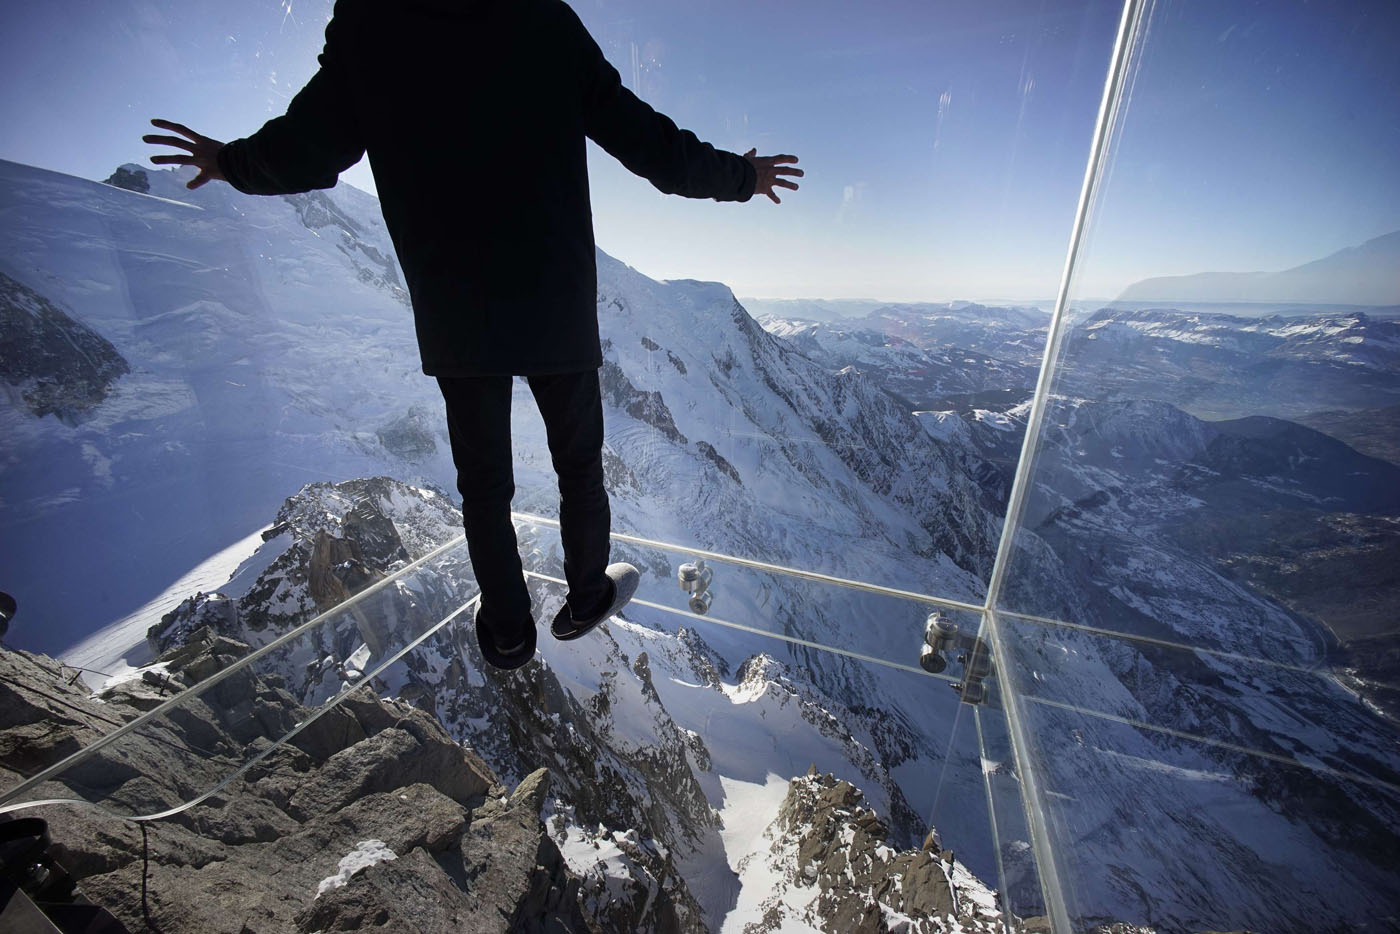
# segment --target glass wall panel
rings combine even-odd
[[[608,476],[616,528],[642,536],[972,603],[981,601],[1006,490],[1004,458],[969,449],[945,413],[994,422],[1030,392],[1117,6],[1103,0],[1059,4],[876,6],[857,15],[841,4],[760,13],[728,0],[699,7],[614,2],[579,4],[578,12],[629,89],[722,148],[796,153],[809,175],[780,205],[666,198],[594,146],[590,153],[599,272]],[[114,660],[149,661],[143,634],[189,595],[221,588],[304,484],[383,476],[454,495],[455,477],[438,390],[419,374],[407,292],[363,162],[332,189],[282,197],[250,198],[217,183],[188,191],[189,170],[151,166],[140,138],[149,116],[168,116],[226,140],[279,113],[313,72],[329,2],[229,10],[198,2],[173,9],[102,7],[61,25],[47,9],[16,17],[5,35],[8,84],[32,89],[4,100],[8,125],[32,129],[8,138],[0,203],[0,259],[14,306],[47,309],[18,352],[48,367],[12,366],[2,418],[11,446],[0,509],[11,587],[23,608],[9,640],[103,670]],[[556,515],[553,469],[529,389],[517,384],[514,401],[516,509]],[[69,566],[78,541],[88,570],[80,584]],[[62,354],[70,337],[83,348],[81,364]],[[82,73],[70,67],[74,46],[86,51]]]
[[[1110,96],[1105,151],[1091,167],[1086,213],[1036,403],[1010,413],[1012,431],[1031,429],[993,601],[1025,770],[1033,773],[1042,862],[1065,901],[1057,926],[1089,931],[1109,917],[1165,930],[1384,931],[1399,913],[1400,741],[1394,704],[1400,460],[1391,444],[1400,389],[1397,245],[1400,193],[1393,166],[1400,73],[1387,49],[1400,37],[1400,23],[1382,3],[1333,6],[1135,3],[1119,93]],[[972,425],[978,446],[1005,454],[1005,426]]]

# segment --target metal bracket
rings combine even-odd
[[[986,681],[994,672],[992,653],[989,645],[979,637],[962,632],[957,624],[941,613],[935,612],[927,617],[919,661],[922,668],[933,674],[939,674],[946,670],[947,660],[944,653],[958,652],[957,661],[964,666],[961,681],[950,685],[960,696],[963,702],[973,705],[985,703],[988,695]]]
[[[678,582],[682,590],[690,595],[688,602],[690,611],[698,615],[704,615],[712,605],[713,593],[709,588],[713,578],[713,570],[705,564],[704,560],[697,558],[695,561],[681,564],[678,570]]]

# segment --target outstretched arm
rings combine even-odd
[[[334,16],[327,26],[325,47],[320,57],[320,69],[293,99],[284,115],[269,121],[250,137],[223,144],[170,121],[152,120],[155,126],[181,134],[184,138],[151,134],[142,138],[149,143],[186,149],[187,154],[152,156],[152,163],[188,165],[198,168],[200,173],[186,187],[195,188],[219,178],[248,194],[288,194],[335,186],[339,173],[359,161],[364,152],[343,57],[347,54],[339,35],[342,26]]]
[[[796,156],[757,157],[754,149],[744,158],[701,141],[692,131],[679,129],[672,120],[656,111],[623,86],[619,75],[576,16],[569,11],[584,57],[584,98],[585,130],[588,136],[635,174],[647,179],[663,193],[720,200],[747,201],[757,192],[779,202],[772,189],[777,185],[794,190],[799,186],[779,175],[803,176],[802,169],[776,167],[797,162]]]

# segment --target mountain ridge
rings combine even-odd
[[[1129,286],[1118,298],[1123,301],[1178,302],[1257,302],[1324,303],[1366,306],[1395,306],[1400,302],[1400,229],[1371,239],[1359,245],[1344,248],[1326,256],[1279,272],[1205,272],[1189,275],[1148,278]]]

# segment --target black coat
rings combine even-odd
[[[337,0],[318,71],[280,116],[249,137],[229,143],[219,152],[219,167],[233,187],[250,194],[284,194],[329,187],[367,151],[385,218],[411,293],[423,370],[433,376],[570,372],[601,366],[596,305],[596,266],[586,161],[586,136],[663,192],[741,202],[752,197],[757,177],[749,160],[702,142],[629,92],[573,11],[559,0]]]

